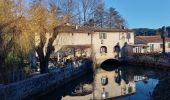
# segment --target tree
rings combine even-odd
[[[106,20],[107,24],[107,27],[111,28],[115,28],[115,16],[119,15],[118,14],[118,12],[114,9],[116,8],[110,7],[108,12],[107,15],[107,22]]]
[[[122,29],[124,26],[125,28],[125,21],[120,15],[116,15],[115,18],[115,28]]]
[[[76,16],[75,11],[77,8],[76,9],[77,4],[76,0],[58,0],[58,6],[61,11],[61,16],[64,17],[64,16],[67,17],[68,23],[74,23],[73,20],[75,21],[75,19],[73,19],[77,17],[75,16],[75,14]]]
[[[8,78],[9,73],[6,72],[12,72],[23,68],[22,64],[24,63],[24,59],[25,59],[31,47],[30,48],[30,43],[29,39],[30,35],[28,34],[27,33],[29,29],[28,28],[27,18],[25,17],[26,13],[24,4],[23,0],[1,0],[0,3],[0,77],[1,75],[0,80],[4,82],[8,82],[9,76]],[[13,59],[14,58],[16,59]]]
[[[97,26],[102,27],[103,27],[103,26],[105,19],[105,14],[104,3],[103,2],[98,5],[97,6],[94,12],[94,18],[96,22]]]
[[[38,1],[34,1],[31,8],[30,12],[31,16],[31,28],[33,33],[35,33],[35,36],[38,37],[35,41],[36,43],[35,48],[38,55],[38,56],[40,63],[40,71],[41,73],[45,73],[48,72],[48,64],[50,55],[54,50],[53,43],[56,38],[58,34],[56,30],[57,30],[56,25],[57,27],[57,8],[55,4],[50,4],[50,6],[47,10],[47,6],[42,4],[44,3],[40,0]],[[51,35],[49,37],[45,36],[49,33],[51,33]]]
[[[97,3],[97,0],[80,0],[80,4],[82,5],[83,19],[84,23],[87,23],[85,22],[91,19],[89,19],[91,15],[92,18],[92,14]]]
[[[15,39],[17,35],[16,34],[18,31],[17,27],[17,23],[21,18],[21,16],[17,16],[16,13],[15,7],[16,8],[14,1],[8,0],[1,0],[0,3],[0,67],[2,67],[5,61],[5,58],[9,55],[7,54],[11,51],[11,47],[12,48],[14,43],[14,39]]]

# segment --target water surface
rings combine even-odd
[[[111,71],[106,71],[100,68],[96,69],[93,73],[89,73],[80,77],[80,78],[68,83],[61,87],[56,89],[47,94],[40,97],[34,99],[49,100],[92,100],[94,99],[99,100],[104,99],[125,100],[148,100],[150,99],[155,86],[158,84],[159,80],[158,81],[159,76],[163,74],[165,72],[147,68],[143,68],[136,66],[120,66]]]

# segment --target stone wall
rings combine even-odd
[[[131,56],[127,57],[126,62],[129,64],[137,65],[146,66],[154,67],[159,68],[164,68],[167,69],[165,68],[169,69],[170,67],[170,59],[161,57],[156,57],[148,56],[142,55],[144,56],[140,55],[142,56]]]
[[[81,63],[81,65],[82,66],[74,67],[74,65],[67,65],[67,66],[57,70],[54,70],[50,72],[45,74],[41,74],[33,77],[26,80],[15,83],[14,83],[7,85],[0,85],[0,100],[18,100],[26,98],[29,98],[31,96],[39,95],[47,92],[51,90],[52,89],[56,88],[72,80],[79,77],[84,74],[88,71],[91,65],[91,62],[86,61],[86,62]]]

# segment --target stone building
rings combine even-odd
[[[101,62],[107,59],[115,59],[116,54],[115,50],[115,46],[119,43],[120,51],[126,42],[129,45],[134,45],[134,32],[130,30],[126,29],[118,29],[100,28],[85,27],[75,26],[65,25],[63,26],[59,26],[58,30],[59,32],[59,34],[55,40],[53,44],[55,48],[55,51],[51,56],[58,58],[58,59],[64,56],[70,58],[75,56],[80,57],[80,56],[87,57],[91,57],[97,62]],[[53,35],[49,33],[49,34],[46,35],[47,38],[49,38]],[[44,48],[44,52],[46,49],[47,48]],[[48,42],[47,40],[47,42],[46,45]],[[121,57],[121,52],[120,55]]]
[[[136,36],[135,39],[135,46],[133,50],[133,52],[137,53],[141,53],[154,52],[162,52],[163,44],[162,40],[160,36]],[[165,38],[165,48],[166,52],[170,52],[170,38]]]

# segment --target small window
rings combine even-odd
[[[101,40],[101,44],[104,44],[104,40]]]
[[[99,33],[99,38],[102,39],[106,39],[107,37],[106,33]]]
[[[88,33],[88,37],[90,34],[91,33]]]
[[[136,53],[138,53],[138,48],[136,48]]]
[[[150,47],[151,52],[155,51],[154,50],[154,44],[151,44]]]
[[[168,48],[170,48],[170,43],[168,43]]]
[[[100,49],[100,53],[107,53],[107,47],[106,46],[102,46]]]
[[[160,44],[160,48],[163,48],[163,44]]]
[[[127,36],[128,41],[131,37],[131,35],[128,31]]]

